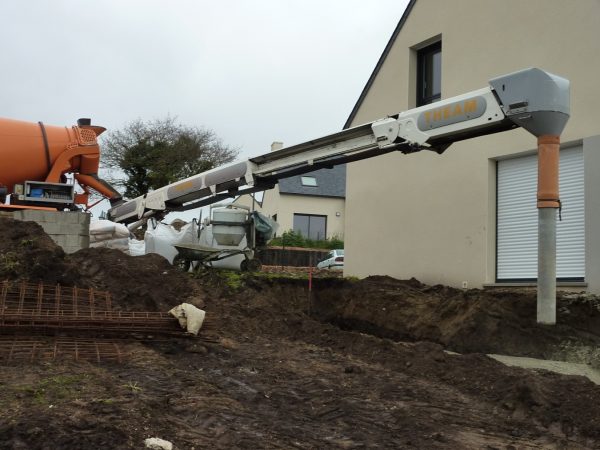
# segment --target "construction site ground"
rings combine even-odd
[[[4,361],[0,369],[0,449],[113,449],[144,448],[145,438],[156,437],[172,442],[176,449],[231,448],[383,448],[455,449],[600,448],[600,387],[585,377],[506,365],[486,355],[493,354],[570,362],[593,373],[600,365],[600,299],[589,295],[559,294],[557,326],[536,325],[536,292],[509,290],[461,290],[384,277],[355,280],[316,274],[310,292],[305,274],[268,273],[239,275],[231,272],[205,271],[192,275],[176,271],[159,255],[131,257],[112,249],[87,249],[67,256],[33,223],[0,219],[0,279],[92,288],[111,292],[114,309],[125,311],[166,311],[184,301],[206,309],[210,330],[200,332],[201,338],[138,336],[121,342],[129,357],[120,363],[65,360]]]

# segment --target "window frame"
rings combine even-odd
[[[312,176],[301,176],[301,185],[304,187],[318,187],[318,183],[316,177]],[[309,180],[309,179],[312,180],[311,183],[306,183],[304,182]],[[314,182],[314,184],[310,184],[313,182]]]
[[[308,235],[304,236],[303,232],[298,231],[298,233],[302,234],[305,238],[309,239],[318,240],[323,240],[327,239],[327,222],[328,216],[326,215],[315,214],[297,213],[293,213],[293,220],[292,227],[294,232],[296,232],[295,221],[296,223],[296,216],[308,217]],[[311,237],[311,218],[317,218],[324,219],[324,224],[323,231],[324,235],[320,238],[316,238]]]
[[[417,107],[427,105],[435,102],[441,100],[441,68],[442,41],[441,40],[417,50],[417,80],[416,105]],[[440,87],[440,92],[425,97],[425,79],[428,70],[433,70],[433,67],[426,67],[427,63],[432,66],[431,62],[433,55],[438,53],[440,54],[440,65],[439,69]]]

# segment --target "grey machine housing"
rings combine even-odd
[[[494,90],[501,102],[503,111],[508,118],[537,137],[545,135],[561,135],[570,115],[570,84],[568,80],[537,68],[529,68],[491,79],[489,83]]]

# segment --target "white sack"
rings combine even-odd
[[[202,325],[206,315],[205,311],[187,303],[183,303],[169,310],[170,314],[177,318],[182,328],[186,328],[187,332],[197,335]]]
[[[90,237],[97,235],[111,235],[112,238],[124,238],[129,237],[130,232],[126,226],[122,224],[117,223],[107,220],[98,220],[90,223]]]
[[[174,445],[170,442],[159,438],[147,438],[149,439],[145,439],[144,443],[146,447],[147,448],[153,450],[172,450]]]
[[[128,247],[129,251],[128,253],[132,256],[141,256],[145,255],[145,242],[142,240],[132,239],[130,238],[128,242]]]
[[[129,251],[129,240],[126,236],[125,238],[111,239],[95,242],[90,242],[90,247],[97,248],[110,248],[120,250],[126,253],[130,252]]]

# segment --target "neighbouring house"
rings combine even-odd
[[[562,219],[557,226],[557,286],[581,289],[600,295],[600,86],[600,37],[600,2],[593,0],[564,1],[558,0],[508,0],[500,1],[462,0],[411,0],[349,116],[345,129],[411,108],[485,87],[493,77],[530,67],[538,67],[566,78],[571,81],[571,118],[561,138],[560,181]],[[348,164],[346,193],[345,274],[363,277],[374,274],[405,278],[415,277],[423,282],[470,288],[492,285],[518,285],[533,282],[537,278],[536,138],[525,130],[519,129],[455,143],[441,156],[429,151],[408,155],[396,153]]]
[[[321,169],[308,173],[280,180],[274,188],[263,193],[262,197],[250,195],[239,196],[233,203],[251,207],[274,219],[279,225],[278,236],[289,229],[300,233],[305,237],[315,240],[335,238],[343,239],[344,233],[345,206],[346,170],[345,164],[328,169]],[[282,148],[282,143],[274,142],[271,147],[272,151]]]

